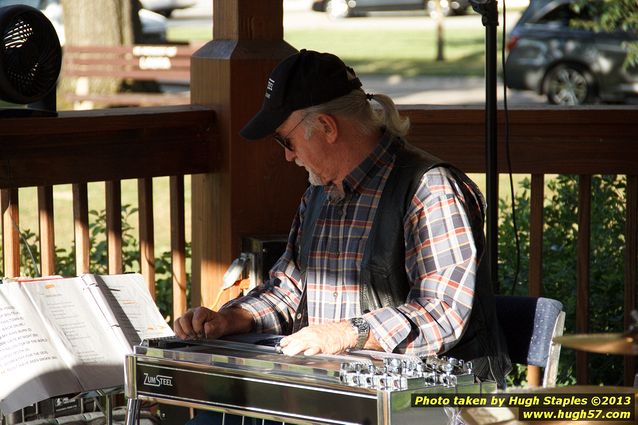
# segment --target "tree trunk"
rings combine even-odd
[[[435,10],[431,14],[436,23],[437,54],[435,59],[438,61],[445,61],[444,52],[444,31],[443,26],[444,16],[440,1],[442,0],[433,0],[435,3]]]
[[[138,9],[132,5],[131,0],[104,0],[94,1],[80,0],[61,0],[63,11],[65,34],[65,45],[99,45],[106,46],[129,45],[134,43],[134,18],[139,29],[139,17],[135,13]],[[118,91],[122,83],[121,79],[111,78],[89,78],[84,77],[62,82],[60,91],[70,91],[80,94],[88,93],[109,94]],[[92,104],[75,105],[75,109],[83,109],[92,108]]]
[[[65,28],[66,43],[72,45],[115,45],[132,44],[133,38],[131,12],[132,8],[130,0],[105,0],[97,1],[75,0],[61,0],[63,9]]]

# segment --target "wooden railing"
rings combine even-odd
[[[17,190],[22,187],[38,186],[42,274],[53,273],[54,246],[52,185],[73,183],[76,260],[78,274],[88,270],[87,181],[105,181],[108,219],[109,273],[121,272],[120,179],[138,178],[142,269],[150,288],[154,290],[153,262],[154,254],[153,227],[166,224],[153,222],[152,211],[154,207],[150,179],[155,176],[171,176],[171,222],[174,286],[174,315],[180,315],[185,307],[184,201],[183,174],[227,175],[229,167],[251,168],[244,158],[231,160],[217,144],[217,126],[214,112],[204,106],[175,107],[61,113],[59,118],[0,119],[0,185],[2,197],[4,273],[9,276],[19,273],[19,239],[10,219],[17,220]],[[545,175],[567,173],[580,175],[579,214],[577,332],[587,332],[588,302],[590,179],[595,174],[621,174],[627,176],[624,276],[625,308],[625,327],[630,323],[629,313],[635,306],[638,256],[638,107],[592,107],[581,109],[546,108],[512,110],[509,116],[512,172],[531,174],[531,201],[529,277],[529,290],[532,295],[542,295],[542,251],[544,184]],[[411,142],[471,173],[485,173],[484,110],[477,108],[460,108],[415,106],[402,108],[412,121]],[[507,172],[502,125],[504,118],[501,110],[499,117],[499,173]],[[587,383],[587,356],[579,352],[577,371],[579,383]],[[277,197],[299,199],[299,192],[283,185],[277,188]],[[625,382],[633,382],[633,358],[626,357]],[[264,211],[242,212],[240,220],[252,220]],[[250,181],[251,187],[266,187],[273,179],[269,177],[261,181]],[[270,168],[294,166],[278,163],[268,154]],[[227,241],[208,240],[213,249]],[[209,280],[194,283],[201,286],[213,284]],[[286,223],[278,232],[288,231]],[[200,300],[195,296],[191,302],[198,304]],[[263,161],[264,155],[253,160]]]
[[[152,177],[170,176],[171,247],[173,263],[173,315],[180,315],[186,308],[186,292],[184,196],[184,174],[214,172],[214,112],[207,108],[195,106],[157,107],[159,108],[98,110],[81,112],[66,112],[55,118],[37,118],[1,119],[0,124],[0,150],[1,154],[0,181],[2,212],[4,276],[20,276],[20,251],[18,189],[37,185],[41,255],[40,268],[42,276],[55,274],[55,247],[53,185],[73,183],[73,216],[77,274],[89,272],[89,216],[87,182],[105,181],[106,219],[108,250],[108,273],[119,273],[123,271],[122,258],[121,179],[138,179],[139,223],[141,270],[146,279],[150,292],[155,293]]]

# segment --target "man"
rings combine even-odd
[[[496,318],[489,281],[477,278],[482,272],[484,199],[472,181],[456,168],[408,144],[404,139],[410,123],[401,117],[389,96],[365,93],[353,71],[334,55],[303,50],[279,63],[268,80],[263,107],[240,133],[249,140],[272,136],[283,147],[287,160],[307,169],[311,184],[304,195],[290,231],[286,251],[271,270],[271,279],[245,296],[229,302],[218,313],[203,307],[192,309],[174,322],[175,333],[182,338],[217,338],[230,334],[258,332],[288,335],[280,343],[285,355],[345,352],[350,349],[368,349],[420,355],[442,354],[473,361],[477,378],[495,380],[502,388],[509,364]],[[372,109],[372,100],[381,105],[382,111]]]

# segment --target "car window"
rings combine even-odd
[[[0,0],[0,7],[10,6],[15,5],[20,5],[18,4],[27,5],[36,8],[40,8],[41,0]]]
[[[550,11],[543,16],[538,19],[538,23],[550,25],[561,25],[565,26],[569,25],[570,15],[569,5],[562,5]]]
[[[589,12],[589,8],[585,7],[578,13],[573,10],[570,4],[563,4],[549,11],[538,19],[537,23],[545,24],[551,26],[562,26],[566,27],[573,26],[573,21],[591,21],[592,19]]]

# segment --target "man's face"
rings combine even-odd
[[[286,135],[280,138],[285,140],[285,145],[291,148],[284,148],[286,160],[305,168],[309,174],[309,182],[313,185],[323,185],[329,182],[321,172],[326,168],[322,166],[322,159],[326,157],[321,148],[322,141],[313,136],[318,132],[313,130],[308,139],[305,138],[309,122],[313,117],[302,114],[304,113],[297,111],[289,115],[288,119],[277,129],[277,135]]]

